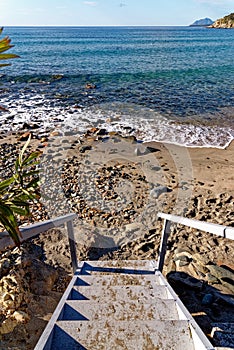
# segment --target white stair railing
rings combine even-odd
[[[167,241],[170,233],[171,223],[175,223],[197,229],[203,231],[229,239],[234,240],[234,227],[224,226],[220,225],[186,218],[179,216],[169,214],[161,213],[156,214],[161,218],[165,220],[163,226],[160,246],[159,251],[159,256],[157,264],[157,269],[162,272],[167,248]]]
[[[68,236],[72,265],[74,273],[78,267],[78,262],[76,252],[75,240],[74,235],[73,221],[77,214],[68,214],[63,216],[62,216],[49,220],[36,223],[29,226],[21,227],[20,230],[22,237],[20,240],[22,242],[36,236],[41,233],[48,231],[50,229],[61,226],[61,225],[66,224]],[[14,246],[14,244],[7,231],[5,231],[0,233],[0,252],[5,249],[10,248]]]

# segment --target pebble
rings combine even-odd
[[[214,300],[214,298],[212,294],[205,294],[205,295],[202,299],[202,305],[210,306],[213,302]]]

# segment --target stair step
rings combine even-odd
[[[183,349],[190,350],[194,350],[193,342],[187,321],[167,321],[163,322],[157,321],[122,321],[118,322],[114,321],[105,322],[89,321],[91,322],[81,321],[59,321],[56,323],[51,349],[62,350],[67,349],[71,350],[75,349],[86,350],[119,350],[123,349],[132,350],[169,350],[167,349],[179,350]]]
[[[154,274],[155,268],[155,267],[152,261],[137,260],[127,261],[123,260],[123,261],[119,260],[115,261],[111,260],[109,261],[86,261],[83,266],[82,269],[82,274],[109,274],[116,273],[140,275],[145,274]]]
[[[88,288],[84,286],[74,286],[68,299],[71,300],[87,300],[112,302],[117,301],[122,301],[120,300],[127,301],[133,300],[136,302],[140,300],[145,302],[154,300],[156,298],[167,299],[169,298],[166,286],[159,286],[157,285],[147,289],[142,286],[136,286],[112,286],[107,289],[107,288],[98,287],[94,288]]]
[[[153,303],[146,303],[148,304],[131,302],[122,301],[111,303],[113,302],[102,303],[86,301],[67,301],[58,320],[72,320],[76,321],[89,320],[104,320],[111,319],[120,321],[135,320],[179,320],[176,304],[174,300],[170,300],[154,299]]]
[[[141,285],[147,287],[151,286],[154,284],[160,285],[160,280],[159,276],[153,275],[136,275],[118,274],[115,274],[111,275],[79,275],[77,278],[75,285],[78,286],[105,286],[105,287],[121,285],[129,286],[130,285]]]

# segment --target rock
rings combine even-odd
[[[215,341],[218,346],[217,350],[218,349],[223,350],[233,349],[234,347],[234,324],[232,323],[213,323],[211,326],[213,327],[211,332],[211,336]]]
[[[195,22],[190,25],[190,27],[198,27],[209,26],[213,24],[215,22],[209,18],[204,18],[202,19],[196,20]]]
[[[207,295],[206,293],[202,300],[202,305],[204,305],[208,306],[212,304],[214,300],[214,298],[212,294],[208,293]]]
[[[12,316],[13,317],[14,317],[16,321],[20,323],[24,323],[28,321],[30,318],[30,316],[26,313],[22,311],[15,311]]]
[[[221,302],[222,302],[233,307],[234,307],[234,297],[230,296],[226,294],[223,294],[219,292],[214,292],[214,297],[217,298],[218,301]]]
[[[204,285],[203,282],[196,279],[192,277],[185,273],[181,272],[172,272],[167,276],[170,283],[179,283],[186,286],[187,287],[197,290],[202,290]]]
[[[24,133],[18,137],[18,141],[27,141],[29,137],[31,134],[30,132],[26,132]]]
[[[86,153],[85,152],[92,149],[92,146],[90,145],[84,145],[86,146],[81,146],[79,150],[81,154],[82,153]]]
[[[229,290],[230,290],[231,293],[234,294],[234,281],[224,277],[225,278],[221,278],[221,282],[223,286]]]
[[[99,129],[96,134],[99,136],[103,136],[108,134],[108,133],[106,129]]]
[[[192,254],[189,250],[188,248],[184,248],[180,247],[182,248],[176,248],[174,252],[175,253],[175,257],[180,258],[178,257],[183,257],[183,256],[191,260],[193,259],[193,255]]]
[[[53,131],[50,133],[50,137],[58,136],[62,136],[62,133],[58,131]]]
[[[36,124],[29,124],[25,122],[24,124],[23,122],[22,129],[31,130],[39,129],[40,127],[40,125],[35,123]]]
[[[181,256],[176,256],[174,259],[174,260],[179,267],[186,266],[190,264],[191,260],[190,258],[189,258],[185,255],[179,255]]]
[[[148,153],[153,153],[158,152],[161,150],[153,147],[147,146],[146,149],[147,152],[148,150]]]
[[[6,108],[0,105],[0,111],[4,112],[8,112],[10,111]]]
[[[165,186],[159,186],[155,188],[150,191],[150,196],[153,198],[158,198],[161,194],[169,192],[173,191],[172,190]]]
[[[8,317],[10,318],[5,319],[2,323],[0,327],[0,334],[6,334],[12,332],[17,325],[17,321],[13,318]]]
[[[130,223],[132,224],[128,224],[125,226],[125,230],[128,232],[135,232],[140,230],[140,224],[136,223]]]
[[[91,83],[87,83],[85,86],[86,89],[95,89],[96,87],[96,85]]]
[[[215,265],[213,265],[209,264],[205,266],[209,269],[209,270],[211,274],[219,279],[226,278],[228,278],[232,280],[234,284],[234,274],[230,271],[229,270],[219,266]]]
[[[9,272],[10,268],[10,263],[11,263],[10,259],[6,258],[2,258],[4,259],[1,259],[0,264],[0,278],[1,278]]]
[[[207,282],[211,284],[218,284],[220,283],[218,279],[216,277],[209,273],[207,273],[205,277],[206,277]]]
[[[225,28],[227,29],[234,28],[234,13],[231,13],[231,14],[224,17],[216,20],[213,24],[208,27],[210,28]]]

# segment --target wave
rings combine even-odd
[[[42,134],[50,130],[58,129],[62,133],[71,130],[80,134],[85,132],[88,128],[95,127],[104,128],[110,131],[114,131],[119,132],[124,135],[135,135],[139,140],[146,141],[157,141],[171,143],[191,147],[207,147],[224,148],[228,146],[234,137],[233,116],[234,112],[234,108],[229,108],[223,109],[217,113],[215,118],[209,114],[185,118],[169,118],[153,110],[136,104],[122,103],[106,103],[84,108],[79,105],[64,106],[63,104],[54,104],[50,100],[39,94],[35,94],[33,97],[29,94],[24,93],[18,99],[9,101],[7,97],[3,98],[2,103],[8,111],[0,114],[0,130],[3,132],[10,132],[22,129],[26,123],[36,130],[35,132]]]

